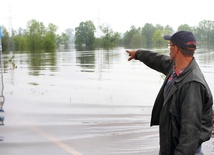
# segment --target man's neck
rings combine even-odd
[[[194,57],[184,57],[180,59],[178,60],[180,61],[175,61],[175,71],[178,72],[186,68],[191,62],[193,58]]]

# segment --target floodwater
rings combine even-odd
[[[153,103],[163,81],[163,76],[159,73],[150,69],[138,61],[127,61],[128,56],[124,48],[118,48],[113,50],[79,51],[72,50],[68,51],[61,51],[54,53],[17,53],[3,54],[4,63],[4,90],[5,102],[4,106],[5,114],[5,125],[0,127],[0,154],[3,155],[112,155],[157,155],[159,147],[158,127],[150,127],[150,116]],[[213,93],[214,91],[214,51],[198,50],[195,56],[210,86]],[[205,155],[209,155],[214,154],[214,137],[202,145]],[[155,50],[159,52],[168,52],[168,49],[164,50]],[[14,55],[13,62],[8,60]]]

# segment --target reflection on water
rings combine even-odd
[[[79,66],[81,72],[107,72],[113,68],[117,64],[118,64],[127,59],[127,56],[124,49],[116,49],[112,50],[105,51],[107,50],[84,51],[77,51],[73,50],[66,52],[57,52],[43,53],[45,52],[30,53],[12,54],[4,55],[4,64],[5,68],[4,69],[6,73],[8,70],[12,70],[18,67],[24,67],[28,68],[28,74],[34,76],[40,76],[44,71],[53,73],[58,71],[62,66],[72,66],[78,68]],[[203,69],[209,67],[213,67],[214,61],[214,51],[198,49],[196,52],[195,56],[199,64]],[[168,50],[158,50],[158,52],[167,54]],[[12,56],[13,60],[9,62]]]
[[[144,154],[155,155],[158,151],[158,127],[149,127],[151,109],[155,98],[163,81],[162,75],[148,68],[140,62],[136,61],[127,62],[128,56],[124,48],[119,48],[112,50],[78,51],[72,50],[63,52],[43,53],[28,53],[4,54],[4,61],[8,61],[14,54],[13,62],[7,62],[4,71],[4,80],[5,88],[4,92],[6,99],[4,107],[6,114],[5,126],[0,128],[1,132],[0,136],[4,136],[4,141],[0,143],[0,147],[1,153],[9,155],[21,155],[38,154],[34,148],[39,148],[39,155],[59,154],[64,155],[71,154],[78,155],[82,154],[87,155],[133,155]],[[208,51],[198,50],[195,56],[210,86],[212,92],[214,92],[214,84],[213,80],[214,76],[214,51]],[[213,139],[204,146],[204,153],[209,154],[214,151],[214,141]],[[162,53],[168,52],[168,50],[157,50]]]
[[[41,52],[36,52],[38,53],[30,53],[27,55],[27,59],[25,60],[29,66],[29,75],[38,76],[39,76],[41,71],[44,70],[50,70],[51,72],[55,72],[57,69],[56,65],[57,61],[56,52],[45,53]]]
[[[213,67],[214,61],[214,50],[207,50],[199,49],[196,54],[196,56],[200,64],[205,66],[206,67]]]

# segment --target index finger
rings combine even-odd
[[[130,50],[126,50],[126,51],[129,55],[130,57],[131,55],[131,51]]]

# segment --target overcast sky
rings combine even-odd
[[[200,21],[205,20],[209,20],[214,21],[214,13],[212,4],[213,0],[204,0],[202,1],[190,0],[124,0],[1,0],[0,7],[1,5],[0,14],[0,25],[5,25],[8,29],[9,25],[16,30],[20,27],[25,28],[28,21],[35,18],[38,22],[43,22],[47,26],[50,22],[58,26],[60,31],[63,31],[67,28],[75,29],[82,21],[92,20],[95,26],[102,24],[108,25],[114,30],[112,31],[123,32],[129,30],[132,25],[139,27],[143,27],[145,23],[150,23],[154,25],[159,24],[163,26],[167,25],[172,26],[175,31],[180,24],[187,24],[191,26],[197,26]],[[11,24],[9,19],[10,15],[12,17]]]

